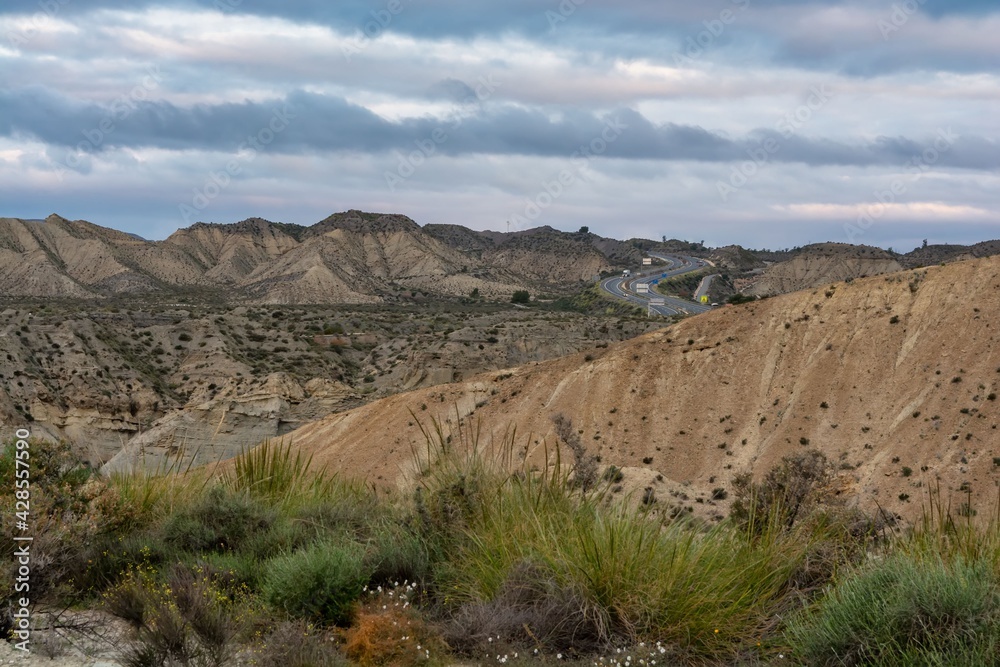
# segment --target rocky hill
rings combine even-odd
[[[628,244],[590,234],[568,234],[546,227],[509,234],[478,232],[457,226],[429,225],[423,228],[405,216],[350,211],[333,215],[309,227],[273,222],[254,217],[235,224],[194,224],[157,243],[82,221],[69,221],[54,214],[42,222],[0,218],[0,293],[13,298],[103,299],[120,295],[194,295],[202,299],[271,304],[316,303],[379,303],[403,300],[417,292],[448,298],[465,296],[476,290],[484,298],[506,299],[520,289],[557,293],[575,289],[595,275],[640,261],[640,252]]]
[[[901,256],[900,261],[906,268],[913,268],[946,262],[957,261],[974,258],[985,257],[1000,254],[1000,240],[992,240],[970,245],[949,245],[943,244],[925,245]]]
[[[742,288],[743,292],[750,295],[767,296],[811,288],[834,282],[900,271],[903,267],[892,254],[879,248],[838,243],[822,243],[807,246],[797,251],[789,260],[772,265]]]
[[[801,291],[741,306],[730,306],[604,349],[482,375],[461,382],[393,396],[304,426],[290,435],[295,445],[334,469],[389,486],[406,483],[412,470],[412,451],[424,447],[420,427],[436,417],[450,430],[482,428],[483,443],[516,426],[517,446],[531,461],[540,462],[543,444],[556,444],[551,418],[560,412],[571,418],[584,444],[607,465],[623,468],[626,481],[650,491],[659,501],[725,513],[723,498],[733,476],[746,469],[761,474],[785,456],[816,447],[839,468],[838,492],[913,518],[929,486],[939,485],[957,509],[970,488],[975,502],[991,508],[1000,478],[1000,403],[996,402],[1000,378],[1000,258],[988,258],[836,284],[822,289]]]
[[[473,256],[490,266],[507,268],[515,275],[525,276],[534,281],[553,284],[577,283],[590,280],[595,276],[625,267],[634,267],[640,265],[643,253],[632,243],[602,237],[584,230],[573,233],[562,232],[548,226],[508,233],[487,231],[478,232],[454,225],[426,225],[423,230],[451,247]]]
[[[737,244],[714,249],[709,257],[715,266],[721,269],[736,273],[752,271],[763,267],[767,264],[751,251],[745,249]]]

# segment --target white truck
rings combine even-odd
[[[625,270],[624,270],[622,274],[622,278],[625,279],[629,278],[631,275],[631,271],[627,269]]]

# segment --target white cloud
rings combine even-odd
[[[959,219],[968,221],[985,220],[1000,220],[1000,212],[966,205],[927,201],[882,203],[879,200],[865,203],[847,204],[813,203],[781,205],[774,205],[773,210],[796,218],[846,220],[854,220],[867,215],[896,221],[931,220],[949,221]]]

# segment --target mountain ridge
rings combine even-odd
[[[972,246],[926,245],[904,255],[866,246],[826,243],[783,251],[753,251],[733,245],[714,250],[682,240],[610,239],[587,231],[565,232],[546,226],[510,232],[477,231],[459,225],[419,224],[405,215],[351,210],[332,214],[310,226],[275,222],[254,216],[235,223],[196,223],[159,241],[149,241],[121,231],[53,214],[42,221],[0,217],[0,292],[11,298],[109,299],[121,296],[188,297],[252,304],[294,304],[325,303],[370,304],[411,299],[416,295],[453,299],[475,293],[484,298],[506,300],[519,289],[545,294],[569,294],[592,282],[595,277],[639,266],[645,251],[678,252],[715,259],[729,278],[719,283],[750,294],[769,295],[811,287],[832,281],[897,271],[923,265],[1000,253],[1000,241],[985,241]]]

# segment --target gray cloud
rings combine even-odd
[[[840,238],[843,224],[896,179],[909,177],[908,161],[930,155],[919,181],[909,181],[897,208],[869,230],[865,241],[900,246],[915,238],[973,241],[995,230],[1000,210],[999,46],[1000,8],[993,2],[928,0],[886,35],[878,26],[901,0],[810,2],[786,0],[588,0],[560,14],[559,2],[460,3],[456,0],[399,1],[403,10],[387,19],[388,0],[321,1],[236,0],[47,2],[64,23],[49,21],[37,0],[9,0],[0,11],[0,54],[5,66],[0,91],[0,180],[5,186],[3,215],[88,217],[157,239],[183,223],[176,211],[252,137],[271,131],[265,147],[200,214],[207,220],[228,221],[254,215],[308,224],[337,209],[358,208],[404,212],[423,222],[451,222],[498,229],[562,169],[578,175],[574,185],[537,222],[575,229],[581,224],[614,236],[683,236],[693,228],[710,241],[780,246]],[[811,87],[825,82],[835,92],[829,105],[809,112],[792,133],[782,132],[781,119],[802,109]],[[430,144],[433,150],[398,188],[386,188],[385,175]],[[717,187],[736,171],[753,172],[747,183],[722,202]],[[154,87],[140,89],[149,66],[161,74]],[[954,135],[944,150],[928,154],[948,128]],[[589,151],[600,154],[583,168],[571,156]],[[43,29],[23,41],[18,33],[36,24]],[[359,53],[345,58],[344,44],[360,44]],[[612,142],[602,140],[609,123],[617,128]],[[482,81],[499,82],[483,96]]]
[[[617,158],[722,162],[747,160],[768,141],[780,148],[770,152],[769,161],[802,163],[809,165],[901,165],[933,145],[936,138],[883,137],[850,143],[758,130],[746,138],[730,139],[701,127],[669,123],[656,125],[634,110],[625,109],[603,116],[569,109],[562,120],[553,120],[540,111],[507,106],[463,118],[444,120],[422,117],[390,122],[363,108],[336,97],[300,92],[268,102],[230,103],[181,108],[164,101],[135,103],[133,108],[76,103],[40,87],[0,92],[0,135],[26,134],[73,151],[92,153],[124,147],[153,147],[178,150],[196,149],[232,152],[270,125],[275,118],[287,118],[287,129],[281,130],[269,151],[295,154],[331,151],[410,152],[437,135],[446,137],[434,151],[450,155],[480,154],[567,157],[577,152]],[[935,162],[943,166],[987,170],[1000,168],[1000,142],[982,137],[957,137]],[[617,128],[615,141],[605,142],[602,135],[608,127]]]

